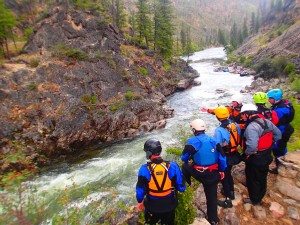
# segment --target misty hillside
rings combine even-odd
[[[266,17],[262,25],[257,34],[250,37],[235,51],[235,55],[239,56],[243,55],[252,60],[252,65],[254,65],[264,61],[274,59],[280,56],[285,57],[285,60],[292,62],[296,66],[298,73],[300,66],[300,57],[299,59],[300,51],[300,2],[295,0],[286,0],[281,8],[275,9],[270,12]]]

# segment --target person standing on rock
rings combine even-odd
[[[185,146],[181,156],[181,160],[185,163],[182,166],[182,171],[187,183],[191,186],[191,177],[193,177],[197,180],[203,184],[205,194],[206,198],[207,208],[207,218],[210,224],[218,224],[219,221],[217,209],[217,185],[220,179],[224,179],[224,172],[227,166],[226,162],[226,158],[224,153],[218,151],[216,145],[216,140],[212,137],[205,134],[206,126],[205,122],[200,119],[196,119],[191,122],[191,126],[194,136],[188,139]]]
[[[282,135],[282,139],[279,140],[275,145],[273,149],[273,153],[275,157],[275,164],[276,164],[275,168],[271,169],[270,172],[276,174],[278,173],[278,167],[279,163],[278,158],[285,155],[287,152],[287,143],[289,140],[295,129],[291,126],[290,122],[293,120],[295,111],[291,102],[287,100],[283,100],[283,93],[281,89],[272,89],[267,93],[268,99],[271,104],[271,109],[275,111],[278,116],[279,121],[276,125],[280,130]]]
[[[266,93],[262,92],[256,92],[253,96],[253,100],[257,107],[258,114],[260,117],[265,118],[269,120],[276,126],[279,120],[277,114],[274,110],[269,109],[266,105],[266,104],[268,101],[268,97]]]
[[[232,202],[231,200],[235,199],[234,190],[234,181],[231,172],[232,166],[238,164],[240,161],[240,154],[238,151],[238,147],[240,143],[240,138],[241,132],[240,128],[238,124],[229,120],[229,113],[227,107],[220,106],[215,109],[215,113],[216,117],[220,122],[220,126],[215,129],[214,136],[217,142],[217,149],[220,148],[225,153],[227,161],[227,167],[225,171],[225,175],[223,180],[221,181],[223,188],[223,193],[225,196],[225,201],[218,200],[218,205],[225,208],[232,208]]]
[[[245,167],[246,183],[248,191],[249,199],[244,199],[244,203],[249,203],[253,205],[260,205],[263,198],[266,192],[267,188],[267,177],[269,166],[273,159],[272,156],[272,152],[273,144],[281,138],[281,133],[279,129],[271,122],[267,119],[261,118],[258,115],[257,107],[252,104],[244,104],[241,110],[241,115],[242,119],[246,122],[245,131],[243,137],[243,145],[242,143],[243,153],[242,158],[245,163]]]
[[[175,209],[178,203],[177,197],[175,191],[184,192],[186,188],[182,173],[177,163],[163,160],[161,156],[162,149],[161,144],[157,139],[148,139],[144,145],[144,150],[146,153],[146,158],[151,161],[141,166],[138,173],[138,180],[136,186],[136,198],[138,202],[137,208],[140,212],[145,208],[144,215],[145,213],[145,224],[155,225],[160,219],[161,224],[170,225],[174,225],[175,213]]]

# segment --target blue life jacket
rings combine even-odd
[[[193,137],[188,140],[188,144],[190,144],[196,149],[196,153],[193,156],[193,160],[196,165],[201,166],[207,166],[212,165],[218,163],[218,159],[219,155],[218,151],[216,149],[216,141],[211,137],[205,134],[201,134]]]

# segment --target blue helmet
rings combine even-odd
[[[278,101],[282,99],[283,95],[283,93],[281,89],[273,89],[268,92],[267,93],[268,98],[272,98],[276,101]]]

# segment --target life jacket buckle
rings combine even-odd
[[[194,168],[199,172],[201,172],[201,173],[208,169],[208,167],[195,166]]]

